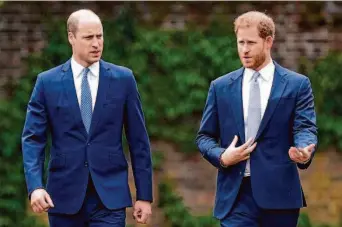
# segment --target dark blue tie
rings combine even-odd
[[[91,122],[92,114],[92,100],[90,88],[87,77],[89,70],[90,69],[86,68],[83,71],[82,75],[81,94],[81,113],[83,122],[87,132],[89,133],[90,126]]]

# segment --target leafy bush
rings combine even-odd
[[[188,208],[184,204],[182,198],[175,193],[172,186],[171,182],[167,180],[163,180],[159,186],[159,202],[158,206],[164,210],[164,214],[167,219],[170,223],[172,227],[220,227],[219,221],[215,219],[212,215],[202,216],[192,216]],[[309,216],[305,213],[301,213],[299,218],[297,227],[333,227],[328,225],[313,225],[309,218]]]
[[[170,183],[163,181],[159,186],[159,202],[158,206],[162,208],[164,211],[165,216],[170,223],[172,227],[219,227],[219,222],[210,215],[206,216],[195,217],[191,215],[188,208],[184,204],[181,197],[180,197],[174,192]]]
[[[214,23],[206,29],[191,28],[185,31],[168,31],[139,27],[130,12],[125,11],[114,21],[104,21],[104,31],[105,47],[103,56],[104,60],[129,67],[134,71],[141,95],[148,129],[151,139],[160,139],[169,140],[178,145],[181,151],[187,153],[196,151],[194,140],[204,105],[210,81],[227,72],[234,70],[240,66],[236,51],[236,42],[233,33],[225,27]],[[8,100],[2,100],[0,104],[0,164],[0,223],[0,227],[25,226],[40,226],[31,218],[26,216],[27,203],[27,197],[22,168],[22,157],[20,151],[21,134],[26,112],[26,106],[37,75],[41,72],[64,62],[70,58],[71,52],[66,35],[65,21],[49,22],[48,46],[41,53],[32,56],[27,60],[28,72],[16,85],[10,86],[8,92],[10,96]],[[330,57],[318,64],[317,68],[311,75],[317,100],[317,106],[319,114],[320,141],[325,140],[326,143],[342,145],[341,139],[342,131],[341,109],[338,104],[342,97],[339,91],[341,87],[338,67],[342,61],[340,57]],[[183,205],[178,205],[174,208],[169,204],[180,204],[180,200],[176,196],[171,196],[162,200],[162,204],[165,208],[168,216],[179,226],[216,226],[216,222],[212,222],[212,218],[192,218]],[[155,156],[155,169],[160,165],[161,157]],[[184,220],[177,219],[183,215],[187,216]],[[160,190],[169,191],[165,185]]]
[[[319,130],[319,142],[323,147],[330,146],[337,146],[342,151],[342,94],[342,80],[341,73],[342,53],[332,52],[327,56],[319,60],[315,65],[309,74],[312,84],[315,97],[315,102],[318,116],[317,119]]]
[[[229,33],[214,33],[225,30],[214,28],[203,30],[175,31],[149,30],[138,26],[128,12],[124,12],[116,21],[104,21],[104,30],[105,48],[103,58],[107,61],[126,66],[134,70],[142,98],[149,133],[152,138],[160,138],[170,140],[179,144],[185,152],[195,151],[194,139],[200,114],[203,108],[210,80],[237,67],[239,63],[234,54],[235,40]],[[27,103],[37,76],[41,72],[67,61],[71,55],[71,50],[67,40],[65,21],[49,22],[48,44],[41,53],[30,56],[27,61],[28,71],[17,84],[8,87],[9,100],[2,100],[0,107],[0,140],[1,156],[0,177],[1,181],[0,196],[0,227],[22,226],[39,225],[31,223],[33,219],[26,217],[27,203],[27,195],[24,179],[20,149],[21,133],[25,118]],[[155,157],[155,168],[157,168],[161,157]]]
[[[26,204],[27,200],[27,196],[26,187],[24,183],[24,178],[22,162],[22,157],[20,151],[21,130],[24,123],[25,109],[28,99],[28,95],[31,91],[32,79],[36,73],[33,67],[30,75],[21,79],[21,83],[17,87],[16,92],[12,97],[10,101],[2,101],[0,104],[0,115],[2,120],[0,122],[0,155],[0,186],[0,227],[12,227],[19,226],[24,227],[41,226],[41,224],[37,223],[34,218],[26,215],[27,208]],[[34,57],[32,60],[34,63]]]

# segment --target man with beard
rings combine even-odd
[[[109,63],[101,60],[104,39],[102,23],[97,15],[89,10],[80,10],[71,14],[67,23],[68,40],[72,48],[72,56],[67,62],[54,68],[39,74],[28,105],[26,118],[22,138],[22,148],[25,174],[28,191],[33,211],[37,213],[48,211],[50,227],[125,227],[126,207],[132,206],[131,196],[128,181],[128,165],[123,151],[122,136],[124,127],[129,147],[136,189],[136,200],[133,215],[138,223],[146,224],[151,214],[152,190],[152,169],[149,139],[146,131],[139,93],[132,71],[127,68]],[[51,136],[50,162],[48,168],[48,177],[46,189],[43,184],[44,150],[47,143],[47,135],[48,129]]]
[[[222,227],[296,227],[300,209],[306,206],[297,168],[304,169],[308,168],[312,160],[317,142],[317,130],[313,96],[310,82],[307,77],[282,67],[271,59],[271,49],[275,35],[275,26],[273,20],[262,12],[251,11],[239,16],[234,22],[239,56],[244,67],[220,77],[211,83],[200,127],[196,140],[199,149],[204,158],[218,169],[217,188],[214,212],[214,216],[219,219]]]

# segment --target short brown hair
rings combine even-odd
[[[259,32],[259,36],[264,39],[270,35],[273,39],[275,36],[275,25],[273,19],[269,16],[264,13],[256,11],[250,11],[243,14],[236,18],[234,22],[234,29],[235,33],[237,33],[239,28],[243,27],[247,27],[257,26],[257,28]]]

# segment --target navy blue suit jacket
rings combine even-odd
[[[267,209],[288,209],[306,206],[304,195],[301,186],[297,166],[301,169],[309,168],[312,158],[307,164],[296,164],[290,158],[288,154],[290,146],[304,147],[312,143],[317,145],[317,130],[313,96],[309,78],[284,68],[275,62],[275,73],[269,101],[256,137],[257,147],[251,154],[251,182],[254,199],[260,207]],[[230,210],[237,196],[244,173],[246,161],[224,168],[220,166],[219,157],[232,141],[235,134],[239,137],[237,147],[246,142],[244,127],[242,96],[242,82],[244,67],[240,69],[218,78],[211,83],[199,131],[196,140],[199,149],[205,159],[218,169],[217,183],[214,216],[220,219],[224,218]]]
[[[128,164],[123,151],[122,136],[124,128],[128,143],[136,187],[137,200],[152,201],[152,171],[150,147],[148,136],[145,126],[140,97],[134,77],[130,69],[105,62],[101,59],[98,91],[89,134],[88,136],[82,120],[79,105],[76,94],[70,60],[64,64],[39,74],[28,105],[26,119],[22,136],[22,147],[25,175],[29,195],[34,189],[44,188],[43,181],[44,151],[48,137],[48,128],[51,136],[50,160],[48,164],[48,176],[46,188],[56,206],[48,212],[71,214],[76,213],[81,207],[85,196],[89,173],[90,173],[97,191],[104,205],[110,209],[115,209],[132,206],[132,201],[128,181]]]

